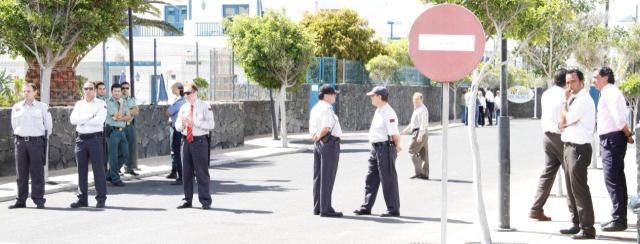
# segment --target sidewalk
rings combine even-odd
[[[292,134],[288,136],[289,142],[289,148],[282,148],[280,140],[276,141],[269,137],[260,136],[247,139],[242,147],[219,150],[212,150],[210,163],[210,167],[213,167],[261,158],[282,155],[299,153],[313,150],[313,146],[309,140],[307,134]],[[163,156],[140,159],[138,160],[139,176],[133,176],[125,174],[122,178],[125,182],[137,179],[148,177],[168,174],[171,170],[171,156]],[[77,171],[75,169],[65,169],[58,172],[50,172],[53,176],[49,176],[49,181],[56,183],[55,185],[47,184],[45,187],[45,194],[50,194],[65,191],[72,191],[77,189]],[[17,187],[14,176],[0,178],[0,202],[15,200],[17,193]],[[364,131],[344,133],[342,137],[351,137],[367,133]],[[429,127],[429,131],[439,130],[443,128],[439,124]],[[93,188],[93,176],[90,170],[89,175],[89,186]],[[455,127],[464,125],[459,123],[452,123],[449,127]]]

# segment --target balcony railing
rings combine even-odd
[[[198,36],[223,36],[224,34],[224,30],[219,22],[204,22],[202,23],[195,23],[196,31],[195,35]]]
[[[178,36],[178,34],[174,33],[166,32],[156,27],[138,26],[134,26],[133,29],[133,36],[136,37],[151,37],[172,36]],[[124,32],[123,30],[123,35],[127,36],[129,35],[128,28],[125,28]]]

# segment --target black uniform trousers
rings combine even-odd
[[[179,132],[175,130],[176,129],[172,127],[170,128],[171,136],[171,148],[172,168],[172,172],[177,172],[177,178],[175,179],[182,179],[182,173],[181,150],[182,134]]]
[[[95,187],[97,194],[95,198],[99,203],[105,203],[107,191],[106,182],[106,176],[104,166],[104,138],[102,132],[86,135],[78,135],[76,138],[75,153],[78,172],[78,191],[77,196],[80,201],[87,201],[88,197],[88,166],[90,160],[91,162]]]
[[[587,181],[587,169],[591,162],[592,150],[590,143],[584,144],[565,143],[564,148],[564,162],[565,174],[568,179],[566,184],[568,189],[567,196],[569,208],[571,215],[573,224],[580,227],[586,234],[595,234],[594,223],[594,213],[591,194]]]
[[[494,102],[488,102],[487,100],[487,107],[486,109],[488,120],[489,125],[493,125],[493,121],[494,111],[495,106]],[[496,119],[497,121],[497,118]]]
[[[545,163],[544,168],[540,176],[537,190],[531,210],[539,211],[543,211],[543,208],[549,196],[558,171],[563,164],[564,156],[563,157],[564,145],[561,139],[561,135],[556,133],[546,132],[545,131],[543,139],[543,144],[545,155]]]
[[[612,202],[613,207],[611,213],[613,221],[625,224],[627,223],[627,206],[628,200],[626,180],[624,169],[624,159],[627,148],[627,139],[622,131],[605,134],[600,136],[600,144],[605,184]]]
[[[45,157],[45,143],[43,135],[42,137],[16,137],[15,142],[15,156],[17,179],[17,187],[18,195],[16,201],[16,203],[24,204],[29,194],[29,176],[31,176],[31,197],[34,203],[38,205],[44,204],[46,201],[44,197],[45,185],[44,173]]]
[[[198,196],[200,203],[204,206],[210,206],[212,202],[210,191],[210,177],[208,169],[209,165],[209,160],[208,156],[209,146],[206,136],[194,136],[193,142],[189,143],[183,135],[182,142],[182,154],[183,182],[185,198],[183,199],[191,204],[193,196],[193,192],[194,172],[198,187]]]
[[[364,203],[361,205],[361,209],[367,210],[371,210],[375,202],[377,194],[380,185],[381,183],[385,202],[389,213],[399,213],[400,206],[398,180],[395,165],[395,161],[397,157],[397,150],[388,142],[381,142],[379,143],[374,143],[369,160],[368,172],[366,177],[365,186],[365,194]]]
[[[330,136],[328,142],[319,141],[315,143],[314,150],[313,194],[314,206],[314,213],[331,213],[335,212],[332,206],[332,192],[336,176],[338,166],[340,150],[340,139],[336,137]]]

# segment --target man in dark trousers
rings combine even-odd
[[[104,151],[103,127],[107,114],[106,104],[103,100],[97,99],[94,84],[91,82],[86,82],[83,87],[84,98],[76,103],[70,116],[70,120],[71,124],[76,126],[75,153],[76,161],[78,169],[78,199],[69,206],[72,208],[88,207],[88,166],[90,160],[91,162],[96,192],[97,208],[104,208],[107,194],[106,185],[106,179],[103,161],[105,156]]]
[[[108,180],[113,184],[111,185],[120,187],[126,185],[122,181],[119,173],[123,165],[126,165],[129,158],[129,148],[125,130],[127,121],[131,119],[128,108],[122,95],[121,84],[113,84],[111,87],[111,97],[106,102],[107,108],[106,125],[108,128],[109,133],[106,135],[108,144],[109,175]]]
[[[625,99],[622,93],[615,85],[615,80],[613,71],[608,67],[603,67],[594,72],[592,81],[601,93],[597,106],[597,132],[600,138],[601,155],[605,182],[613,207],[611,212],[612,220],[606,223],[602,224],[602,231],[623,231],[627,229],[627,207],[628,197],[624,167],[624,159],[628,143],[630,144],[634,143],[633,135],[629,128],[626,118],[626,106]]]
[[[564,166],[566,177],[568,178],[567,185],[568,191],[567,196],[572,219],[573,226],[567,229],[559,230],[563,234],[574,234],[571,239],[595,239],[596,232],[594,226],[594,214],[591,193],[588,185],[587,168],[591,162],[592,150],[591,144],[595,127],[595,106],[593,101],[584,85],[584,76],[581,71],[573,69],[568,71],[566,77],[565,99],[562,105],[559,128],[563,130],[561,135],[561,139],[564,143]]]
[[[192,207],[194,172],[198,187],[198,197],[203,209],[210,209],[212,202],[211,196],[209,188],[210,183],[209,166],[209,150],[210,150],[208,138],[209,131],[213,130],[215,125],[213,112],[210,105],[198,99],[197,94],[199,89],[192,83],[185,85],[184,95],[187,102],[182,106],[175,124],[176,130],[182,132],[182,153],[184,198],[182,204],[176,208],[180,209]]]
[[[558,126],[560,119],[562,104],[564,100],[564,93],[566,69],[561,69],[556,72],[554,80],[554,85],[548,89],[542,94],[541,101],[541,106],[542,112],[541,119],[541,123],[544,134],[543,139],[543,146],[545,154],[545,161],[544,168],[540,176],[536,194],[533,205],[529,213],[529,217],[541,221],[549,221],[552,219],[545,215],[543,208],[550,194],[556,175],[564,160],[563,151],[564,144],[561,139],[561,131]]]
[[[373,206],[375,202],[379,186],[382,185],[385,202],[388,210],[380,216],[383,217],[395,217],[400,216],[400,205],[398,181],[395,166],[395,161],[400,150],[400,135],[398,127],[398,119],[396,114],[392,107],[387,103],[389,94],[387,89],[382,86],[377,86],[367,93],[376,109],[369,132],[369,141],[372,145],[371,155],[368,161],[369,163],[365,184],[365,196],[364,203],[353,212],[357,215],[370,215]]]
[[[11,123],[15,140],[15,159],[17,180],[17,190],[18,192],[15,204],[9,206],[9,209],[22,208],[26,208],[26,201],[29,194],[29,176],[31,176],[31,197],[33,201],[38,209],[44,209],[46,200],[44,197],[45,187],[44,167],[45,163],[45,137],[50,135],[52,131],[52,120],[51,115],[48,111],[48,105],[35,100],[36,90],[34,83],[27,83],[22,90],[23,94],[24,100],[15,104],[12,108],[11,117]]]
[[[182,169],[181,154],[180,150],[182,139],[182,134],[175,129],[175,125],[178,115],[178,113],[182,106],[185,102],[184,95],[184,86],[180,82],[176,82],[171,86],[172,93],[178,97],[176,101],[168,108],[166,114],[171,120],[170,133],[172,168],[171,173],[166,177],[170,179],[175,179],[175,182],[170,183],[173,185],[182,185]]]
[[[323,217],[342,217],[343,213],[334,211],[331,201],[333,188],[337,171],[340,151],[340,138],[342,131],[338,119],[333,110],[332,104],[336,102],[336,97],[339,92],[329,85],[323,85],[320,89],[319,100],[310,112],[309,129],[314,145],[314,173],[313,177],[314,183],[313,187],[314,207],[314,214]]]

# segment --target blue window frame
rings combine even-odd
[[[242,14],[249,15],[249,4],[223,4],[223,17],[225,18],[232,17],[236,15],[240,15]]]
[[[187,5],[176,5],[172,6],[165,6],[164,11],[164,18],[165,22],[169,23],[181,31],[184,31],[184,20],[186,20],[188,16]]]

